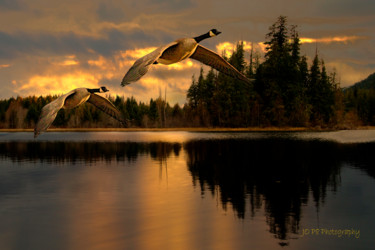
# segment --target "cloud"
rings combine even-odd
[[[124,21],[125,21],[126,16],[127,12],[126,9],[123,4],[115,4],[112,2],[106,1],[108,2],[101,2],[97,8],[96,13],[100,21],[107,21],[117,23]]]
[[[363,36],[334,36],[336,37],[332,37],[314,38],[308,38],[304,37],[300,38],[300,42],[303,44],[304,43],[342,43],[346,44],[350,42],[355,42],[353,41],[368,39],[367,37]]]
[[[10,10],[19,10],[23,8],[22,6],[23,5],[18,2],[20,1],[14,0],[0,0],[0,11],[1,9],[2,8]]]
[[[240,41],[235,43],[227,42],[222,42],[216,45],[216,49],[219,55],[223,55],[224,54],[227,58],[231,56],[236,48],[238,43],[241,42],[242,42],[244,50],[249,52],[254,45],[252,42],[248,41]]]
[[[341,84],[341,87],[347,87],[352,85],[364,79],[374,72],[374,65],[361,65],[361,62],[353,62],[346,60],[333,60],[331,61],[326,61],[326,65],[328,70],[332,72],[334,70],[338,73],[338,77]]]
[[[76,57],[76,55],[68,55],[64,57],[63,60],[60,61],[56,63],[57,65],[66,66],[71,66],[78,65],[79,63]]]
[[[93,51],[96,53],[104,55],[109,55],[114,53],[119,50],[122,50],[134,47],[135,44],[143,44],[156,39],[140,31],[136,31],[128,33],[124,33],[115,29],[109,29],[102,32],[101,37],[95,37],[84,35],[80,35],[73,32],[55,33],[36,33],[22,32],[12,33],[0,32],[0,58],[7,58],[7,59],[27,56],[34,54],[55,55],[78,54],[85,54]]]
[[[373,31],[375,24],[372,11],[375,2],[371,0],[355,0],[309,1],[287,0],[283,2],[273,0],[257,1],[239,1],[232,2],[220,0],[216,1],[180,0],[134,0],[124,1],[116,0],[98,1],[82,0],[51,1],[35,0],[31,4],[23,0],[0,0],[0,62],[1,82],[3,90],[0,94],[1,98],[7,98],[12,95],[31,93],[34,87],[34,94],[42,93],[47,94],[51,91],[64,91],[62,87],[76,86],[72,81],[83,81],[78,84],[108,85],[112,93],[132,95],[144,101],[158,94],[158,88],[166,86],[170,97],[179,95],[180,103],[184,101],[193,74],[198,74],[202,64],[192,59],[168,66],[156,65],[139,81],[122,89],[119,84],[124,74],[138,58],[157,47],[181,37],[189,37],[201,34],[212,28],[216,28],[223,32],[218,38],[206,40],[201,44],[221,54],[224,49],[226,54],[230,56],[238,40],[246,40],[246,60],[248,56],[252,40],[255,51],[264,52],[265,47],[263,41],[268,28],[280,14],[286,15],[291,24],[298,24],[304,39],[302,49],[308,55],[313,55],[315,51],[315,43],[319,43],[319,52],[328,64],[334,61],[343,82],[352,81],[374,69],[372,64],[375,51]],[[356,66],[348,61],[355,59],[366,63]]]
[[[319,0],[319,6],[320,4],[322,14],[326,14],[330,16],[336,16],[340,15],[345,16],[359,16],[372,15],[373,17],[375,6],[375,2],[372,0],[331,0],[329,1]]]
[[[229,42],[223,42],[216,45],[216,50],[219,55],[223,55],[224,54],[228,59],[233,53],[233,52],[236,48],[238,42],[235,43]],[[265,50],[266,46],[264,43],[265,42],[254,42],[256,43],[249,41],[238,41],[241,42],[242,42],[244,47],[245,53],[250,53],[250,52],[253,46],[254,53],[256,51],[263,52],[267,51]]]
[[[12,77],[10,80],[13,91],[16,95],[25,96],[37,94],[38,95],[61,94],[76,88],[81,87],[96,88],[100,86],[107,86],[111,95],[125,95],[128,97],[133,96],[139,101],[147,102],[152,98],[156,98],[159,93],[159,89],[167,88],[167,99],[172,103],[184,104],[186,97],[186,92],[191,83],[191,77],[194,73],[198,73],[201,66],[199,62],[188,59],[176,64],[168,65],[154,65],[150,71],[142,78],[138,81],[129,85],[124,88],[120,86],[121,79],[127,71],[137,59],[152,51],[157,47],[144,47],[137,49],[121,50],[116,52],[111,55],[102,55],[92,51],[91,54],[82,56],[73,54],[69,54],[61,56],[37,57],[31,57],[38,63],[33,65],[36,73],[30,72],[28,76],[24,74],[21,78]]]
[[[97,87],[98,80],[93,75],[81,72],[72,73],[60,75],[49,75],[45,76],[41,75],[37,75],[33,76],[24,83],[15,81],[13,83],[15,88],[15,92],[22,96],[32,95],[36,94],[35,91],[37,89],[39,95],[45,95],[49,94],[54,95],[58,95],[69,91],[76,88],[83,87],[87,87],[92,88]]]

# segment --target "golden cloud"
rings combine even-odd
[[[216,47],[217,52],[221,55],[223,55],[224,52],[224,55],[228,58],[232,55],[234,50],[236,49],[237,43],[225,42],[221,43],[219,43]],[[266,52],[266,48],[267,46],[262,42],[255,43],[248,41],[240,41],[242,42],[244,46],[244,50],[248,52],[253,48],[256,51]]]
[[[97,87],[98,80],[93,75],[81,72],[62,75],[56,75],[44,76],[36,75],[31,77],[27,82],[23,84],[18,82],[12,82],[16,85],[22,85],[15,91],[26,95],[34,95],[36,90],[38,95],[56,95],[64,93],[76,88],[85,87],[92,88]]]
[[[124,58],[128,58],[137,59],[142,57],[150,53],[156,49],[158,48],[156,47],[147,47],[145,48],[141,48],[132,50],[120,51],[121,56]]]
[[[260,48],[260,49],[264,54],[266,51],[266,49],[267,45],[262,42],[258,42],[260,43],[257,43]]]
[[[167,101],[171,103],[175,103],[184,104],[186,100],[186,90],[190,87],[191,83],[191,78],[181,77],[174,78],[162,79],[151,74],[152,75],[147,75],[142,78],[136,83],[131,84],[119,90],[123,95],[125,91],[129,96],[133,96],[136,100],[144,102],[149,102],[150,98],[154,98],[160,94],[161,92],[164,97],[164,92],[166,89],[167,97]],[[140,85],[143,88],[139,88]]]
[[[72,66],[80,64],[76,57],[76,55],[64,55],[66,56],[51,57],[48,59],[52,64],[60,66]]]
[[[343,87],[351,86],[351,85],[364,79],[373,72],[373,68],[369,67],[365,67],[360,70],[358,69],[362,66],[359,65],[360,62],[355,62],[347,60],[343,61],[339,60],[331,60],[333,61],[326,62],[326,66],[331,72],[331,70],[335,70],[338,74],[339,80],[342,88]]]
[[[168,85],[168,100],[181,103],[185,102],[186,91],[189,87],[191,83],[191,75],[201,67],[201,63],[188,59],[175,64],[167,65],[157,65],[141,79],[137,82],[130,85],[125,88],[120,87],[120,80],[126,72],[137,59],[153,51],[157,47],[147,47],[130,50],[119,51],[115,54],[107,57],[102,55],[91,54],[91,58],[88,58],[85,63],[79,61],[76,55],[68,55],[44,59],[45,65],[40,72],[36,73],[24,80],[15,78],[12,82],[15,93],[21,96],[34,95],[59,95],[78,87],[96,88],[105,81],[116,82],[118,79],[118,86],[109,86],[111,95],[125,95],[133,96],[140,101],[147,101],[159,93],[158,88],[164,89]],[[75,66],[68,69],[61,66]],[[174,73],[167,73],[170,71],[177,71]]]
[[[105,68],[108,63],[108,60],[102,56],[99,56],[99,58],[95,60],[88,60],[87,63],[92,66],[95,66],[101,68]]]
[[[64,61],[60,63],[60,65],[65,66],[77,65],[79,64],[78,60],[77,60],[75,55],[68,55],[64,57],[66,58],[65,59]]]
[[[343,43],[353,42],[357,40],[365,39],[367,37],[359,36],[335,36],[337,37],[332,37],[314,38],[300,38],[300,42],[303,44],[304,43]]]
[[[225,42],[221,43],[220,42],[217,46],[216,44],[216,49],[219,54],[222,55],[224,54],[226,57],[230,57],[233,53],[233,51],[236,49],[237,43]],[[246,41],[240,41],[243,43],[244,49],[245,50],[251,50],[252,46],[252,42]]]
[[[10,64],[3,64],[1,65],[0,63],[0,68],[6,68],[10,67]]]
[[[66,60],[60,63],[61,66],[67,66],[78,65],[79,63],[78,61],[74,60]]]

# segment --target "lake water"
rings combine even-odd
[[[375,242],[375,130],[362,131],[312,132],[215,132],[47,132],[34,141],[32,133],[0,133],[0,249],[226,249],[373,249]]]

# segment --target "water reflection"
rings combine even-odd
[[[3,143],[0,143],[0,158],[9,158],[13,161],[36,161],[62,163],[67,162],[73,164],[78,161],[91,162],[95,162],[103,160],[108,161],[135,161],[139,155],[150,155],[152,159],[162,161],[172,155],[178,156],[181,149],[181,144],[177,143],[160,142],[146,143],[124,142],[125,143],[117,142],[33,142],[7,142]]]
[[[340,170],[343,162],[347,162],[367,172],[370,176],[375,177],[373,166],[375,162],[371,152],[375,150],[375,144],[371,143],[363,144],[339,144],[332,142],[314,140],[310,141],[272,138],[274,139],[251,140],[192,141],[187,143],[183,146],[188,154],[188,167],[193,175],[194,183],[199,184],[202,192],[210,191],[214,196],[216,192],[220,196],[221,204],[225,210],[229,203],[236,212],[239,218],[245,218],[246,207],[250,206],[250,212],[249,216],[253,217],[263,206],[270,232],[283,241],[293,234],[298,234],[300,229],[301,213],[301,208],[308,203],[309,194],[310,190],[317,210],[325,203],[327,189],[335,193],[341,181]]]
[[[204,193],[207,188],[211,193],[219,192],[222,205],[225,209],[229,203],[237,213],[238,218],[244,218],[247,204],[249,204],[252,218],[263,205],[265,210],[267,224],[269,225],[269,231],[280,239],[287,239],[289,233],[297,234],[299,230],[299,224],[301,217],[301,206],[308,203],[309,190],[312,190],[313,195],[316,206],[324,202],[327,188],[335,190],[340,182],[340,165],[338,159],[338,149],[336,144],[310,141],[299,141],[280,139],[268,139],[266,140],[232,140],[210,141],[193,141],[185,144],[185,148],[188,154],[188,166],[193,175],[194,181],[199,184]]]
[[[16,162],[43,162],[57,164],[91,163],[104,161],[117,163],[138,161],[141,156],[148,156],[155,161],[166,164],[171,157],[178,158],[182,156],[192,179],[193,184],[201,190],[202,194],[208,193],[219,199],[220,205],[224,210],[233,209],[237,217],[242,219],[265,215],[265,219],[270,233],[283,242],[300,234],[303,208],[312,200],[318,212],[326,202],[327,193],[338,191],[341,185],[341,173],[343,164],[347,163],[365,172],[375,179],[375,172],[372,167],[375,161],[372,155],[375,148],[375,143],[357,144],[341,144],[327,141],[311,140],[299,140],[274,137],[276,138],[248,139],[193,140],[179,143],[165,142],[141,143],[129,142],[7,142],[0,143],[0,158],[3,162],[7,161]],[[0,201],[3,196],[21,189],[27,182],[19,182],[9,179],[10,175],[0,175]],[[154,186],[148,185],[148,180],[133,187],[155,196]],[[106,202],[112,205],[120,202],[127,203],[121,197],[106,195]],[[43,181],[47,182],[48,178],[39,174],[31,177],[32,181],[36,183]],[[94,170],[101,173],[94,173],[86,172],[85,177],[93,179],[102,174],[99,170]],[[106,219],[115,224],[118,218],[105,216]],[[159,201],[154,201],[146,200],[154,204],[169,205]],[[42,172],[45,176],[51,173],[54,169]],[[89,210],[92,206],[88,203],[84,210]],[[80,218],[82,214],[77,214],[75,218]],[[77,192],[85,195],[90,192]],[[94,185],[90,189],[98,188],[99,192],[99,188]],[[114,189],[119,190],[120,184]],[[112,196],[113,200],[107,201]]]

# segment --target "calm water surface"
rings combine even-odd
[[[174,132],[59,132],[48,132],[34,140],[32,133],[0,133],[0,249],[346,249],[373,249],[375,242],[375,131],[305,132],[212,133]]]

